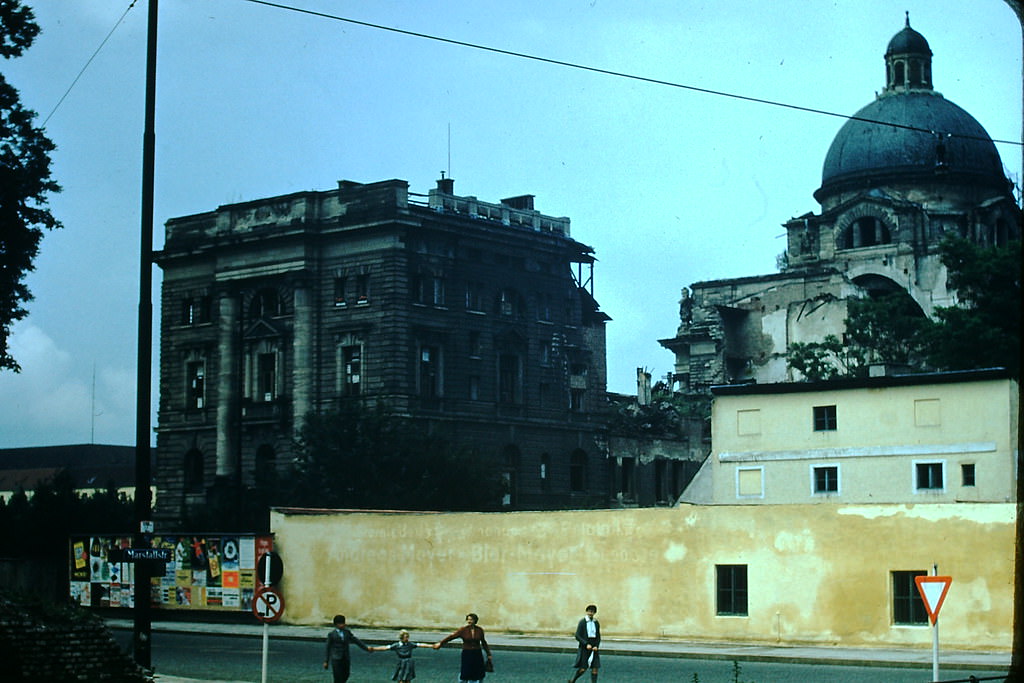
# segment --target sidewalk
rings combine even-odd
[[[605,636],[602,641],[602,651],[610,655],[624,655],[767,662],[869,666],[904,668],[930,668],[932,663],[932,649],[888,648],[860,648],[820,645],[778,646],[745,644],[690,642],[665,639],[652,640],[620,639]],[[572,653],[576,648],[571,636],[559,637],[544,635],[511,635],[488,632],[488,642],[494,650],[524,650]],[[943,668],[992,671],[1006,670],[1010,664],[1010,652],[985,652],[940,650]],[[257,637],[262,636],[264,628],[261,624],[237,624],[154,621],[151,628],[156,632],[202,633]],[[328,625],[317,627],[270,624],[269,637],[323,641]],[[368,644],[390,644],[396,640],[396,629],[370,629],[354,626],[353,630]],[[416,639],[429,642],[440,640],[450,632],[416,630]],[[112,629],[133,629],[133,621],[126,619],[106,619],[106,623]],[[157,683],[191,683],[192,679],[156,675]]]

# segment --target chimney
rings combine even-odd
[[[640,406],[651,405],[652,393],[651,380],[652,378],[651,373],[642,368],[637,368],[637,401]]]
[[[441,170],[441,178],[437,182],[437,190],[443,194],[452,195],[454,194],[453,188],[454,184],[454,180],[450,178],[445,178],[445,172]]]

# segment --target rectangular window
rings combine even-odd
[[[361,348],[359,345],[345,346],[342,351],[344,374],[343,394],[346,396],[358,396],[361,392]]]
[[[618,469],[618,493],[622,499],[631,500],[635,499],[635,487],[636,459],[632,457],[621,457]]]
[[[475,401],[479,400],[479,376],[469,376],[469,399]]]
[[[345,277],[336,277],[334,280],[334,306],[343,307],[347,305],[346,294],[346,287],[347,281]]]
[[[187,325],[197,325],[210,322],[211,300],[209,296],[187,297],[182,303],[182,324]]]
[[[357,304],[364,304],[368,303],[369,293],[369,274],[359,274],[356,278],[356,290],[355,292]]]
[[[257,388],[256,401],[270,402],[276,399],[276,354],[272,353],[260,353],[257,358]]]
[[[971,463],[966,463],[961,465],[962,486],[967,487],[973,487],[976,485],[975,474],[975,464]]]
[[[203,361],[195,361],[187,364],[186,373],[188,378],[187,405],[187,409],[203,409],[205,401],[205,365]]]
[[[815,406],[813,409],[814,427],[814,431],[833,431],[837,429],[837,411],[835,405],[827,405],[825,406]]]
[[[839,467],[836,465],[826,465],[812,467],[813,485],[813,494],[834,494],[839,492]]]
[[[901,625],[926,625],[928,621],[927,612],[915,583],[915,577],[927,575],[925,571],[917,570],[913,571],[892,571],[893,601],[893,623]]]
[[[586,454],[578,450],[572,453],[570,459],[570,490],[573,492],[581,492],[585,491],[587,464]]]
[[[761,413],[760,409],[751,409],[749,410],[738,410],[736,415],[737,419],[737,435],[743,436],[752,435],[756,435],[761,433]]]
[[[419,388],[421,397],[428,398],[437,398],[441,396],[440,352],[437,346],[422,346],[420,350],[419,365]]]
[[[738,468],[736,476],[737,492],[737,497],[742,498],[763,497],[764,493],[763,480],[763,468],[758,467],[756,468]]]
[[[478,331],[471,331],[469,334],[469,354],[471,358],[480,358],[482,354],[482,348],[481,333]]]
[[[716,614],[724,616],[748,616],[748,586],[747,565],[716,565]]]
[[[467,310],[481,312],[485,310],[484,297],[484,287],[482,283],[474,281],[466,282],[465,299],[465,306]]]
[[[512,354],[501,354],[499,358],[499,401],[503,403],[515,404],[520,402],[521,396],[521,380],[520,359],[518,355]]]
[[[915,468],[915,488],[920,491],[923,490],[942,490],[944,487],[943,466],[943,462],[917,462],[914,464]]]
[[[571,388],[569,395],[570,400],[569,409],[572,412],[584,412],[585,406],[585,389]]]

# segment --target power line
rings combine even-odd
[[[104,46],[117,28],[123,21],[128,12],[133,8],[137,0],[132,1],[118,20],[83,66],[51,111],[43,121],[41,127],[45,127],[47,123],[55,113],[70,93],[93,60]]]
[[[409,30],[386,26],[264,0],[243,0],[251,3],[394,33],[543,63],[647,83],[671,87],[695,92],[810,113],[863,122],[936,135],[1020,146],[1024,143],[1019,141],[992,139],[987,137],[955,134],[899,123],[882,121],[820,109],[695,86],[596,67],[468,42]]]

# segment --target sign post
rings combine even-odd
[[[937,576],[937,565],[933,565],[933,576],[915,576],[915,582],[933,627],[933,681],[939,681],[938,634],[938,616],[952,581],[952,576]]]
[[[262,581],[263,585],[259,588],[254,596],[252,609],[255,616],[264,623],[262,645],[262,668],[261,683],[267,683],[269,640],[269,623],[280,619],[284,610],[284,599],[280,592],[273,587],[280,580],[283,573],[283,563],[277,553],[268,551],[263,554],[258,563],[257,575]]]

